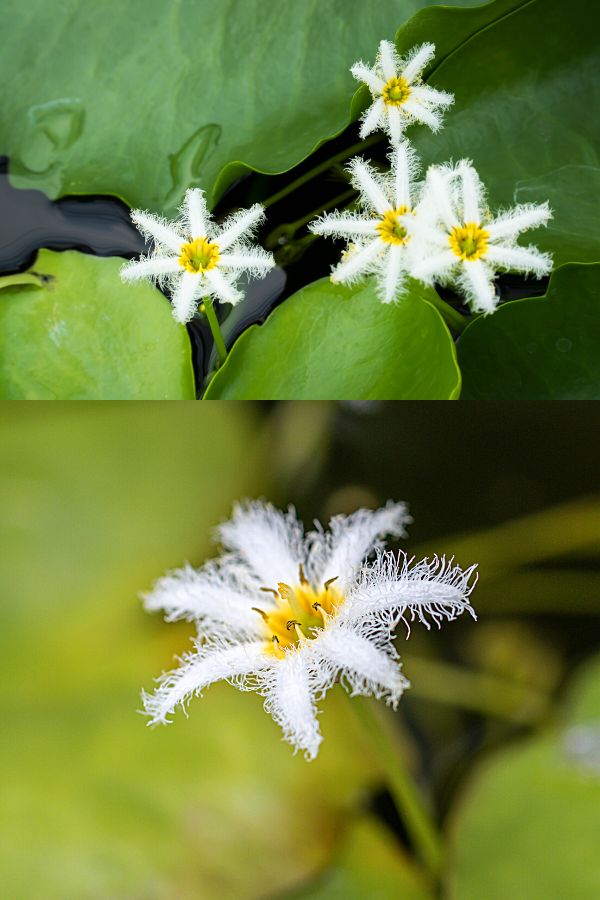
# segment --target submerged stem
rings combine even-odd
[[[211,298],[206,296],[202,302],[205,314],[210,327],[211,331],[219,357],[221,364],[227,359],[227,350]]]
[[[471,320],[461,314],[451,306],[441,299],[436,293],[434,297],[428,298],[429,302],[438,310],[444,320],[453,330],[459,334],[463,332]]]
[[[404,757],[388,726],[383,720],[383,711],[376,702],[352,699],[351,704],[367,735],[386,774],[388,787],[393,797],[397,810],[405,825],[422,863],[433,878],[438,880],[442,861],[442,846],[438,831],[425,805],[418,789],[407,772]]]

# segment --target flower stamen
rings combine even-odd
[[[385,85],[382,92],[383,99],[386,105],[400,106],[406,102],[410,96],[411,90],[408,82],[401,74],[400,76],[389,79]]]
[[[408,206],[401,206],[397,208],[388,210],[381,218],[377,226],[377,230],[381,239],[386,243],[398,245],[404,245],[409,241],[410,237],[406,228],[400,221],[400,217],[410,212]]]
[[[202,273],[214,268],[217,265],[220,255],[219,247],[217,243],[208,241],[206,238],[197,238],[190,242],[183,244],[180,256],[178,260],[179,264],[189,272],[193,274]]]
[[[451,248],[457,257],[464,261],[474,261],[487,254],[488,246],[489,232],[484,229],[477,223],[471,222],[453,228],[448,240]]]

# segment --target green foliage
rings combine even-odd
[[[169,305],[160,293],[146,283],[132,287],[122,284],[119,277],[120,260],[102,259],[72,252],[58,254],[42,250],[29,273],[0,279],[0,398],[5,399],[121,399],[142,400],[191,399],[195,397],[189,339],[184,328],[174,322]]]
[[[398,306],[382,304],[376,296],[372,284],[349,288],[334,285],[326,278],[301,290],[274,311],[263,326],[252,326],[239,339],[224,366],[214,378],[205,399],[374,399],[450,399],[458,396],[460,377],[456,364],[454,345],[443,321],[431,303],[437,297],[433,291],[416,284]]]

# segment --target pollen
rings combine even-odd
[[[388,80],[383,89],[382,93],[384,101],[387,105],[400,106],[406,102],[410,96],[411,90],[408,81],[402,76],[394,77]]]
[[[450,246],[455,255],[464,261],[474,261],[487,254],[489,233],[477,223],[467,223],[462,226],[456,226],[452,231],[449,237]]]
[[[202,273],[211,269],[217,265],[220,256],[218,244],[209,241],[205,238],[197,238],[190,242],[183,245],[181,249],[181,254],[178,260],[179,264],[188,271],[194,274]]]
[[[411,237],[404,226],[399,220],[401,216],[410,212],[410,209],[405,205],[395,209],[391,209],[386,212],[380,220],[377,226],[377,230],[381,239],[386,243],[398,245],[405,245]]]
[[[315,589],[305,577],[301,566],[297,585],[292,586],[282,582],[278,586],[278,590],[267,588],[261,589],[276,596],[276,607],[265,610],[254,607],[255,611],[262,617],[265,634],[265,652],[272,654],[281,659],[285,657],[286,650],[306,640],[314,639],[323,626],[327,617],[334,615],[344,599],[341,593],[334,585],[336,578],[330,579],[320,589]]]

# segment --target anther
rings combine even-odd
[[[278,582],[278,591],[279,595],[283,600],[288,599],[292,594],[293,596],[293,591],[291,587],[287,584],[283,582]]]
[[[262,617],[265,622],[268,622],[269,617],[264,611],[259,608],[255,607],[250,608],[256,612]]]
[[[280,598],[278,592],[274,589],[267,587],[259,587],[260,591],[265,592],[266,592],[273,594],[276,598]]]
[[[286,624],[286,630],[291,630],[291,628],[297,626],[301,626],[302,623],[296,620],[291,619],[293,620],[289,620]]]
[[[332,583],[336,581],[337,580],[339,576],[334,576],[334,577],[328,580],[324,583],[324,590],[327,591]]]
[[[301,562],[299,565],[299,580],[302,585],[306,585],[309,583],[305,576],[303,564]]]

